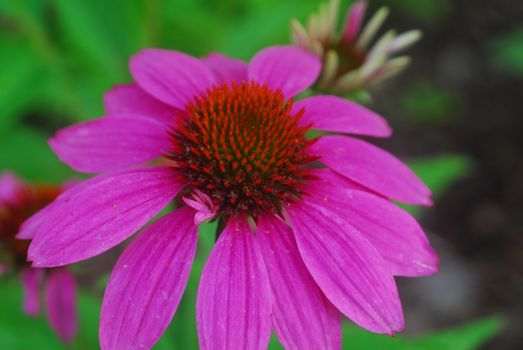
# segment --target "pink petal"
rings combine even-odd
[[[67,268],[58,268],[50,270],[45,288],[46,310],[48,319],[52,327],[57,333],[64,343],[71,343],[76,335],[78,328],[76,306],[76,299],[77,289],[75,277]]]
[[[272,325],[283,346],[287,349],[341,349],[341,322],[339,313],[325,297],[309,273],[300,256],[291,229],[284,223],[273,217],[260,218],[258,223],[257,236],[268,272],[272,295]]]
[[[47,213],[52,212],[52,208],[60,204],[61,203],[68,202],[71,197],[76,193],[81,191],[89,186],[94,185],[95,178],[91,179],[92,180],[78,183],[73,186],[65,186],[62,193],[52,202],[39,211],[22,223],[20,230],[16,236],[19,239],[33,239],[36,232],[39,232],[39,227],[47,221]],[[96,177],[97,181],[102,181],[105,177]]]
[[[103,118],[78,124],[59,130],[55,136],[49,140],[50,146],[60,159],[76,170],[90,173],[105,172],[135,165],[157,158],[169,150],[172,145],[168,135],[167,126],[153,119],[132,115],[120,115],[109,118]]]
[[[347,187],[342,178],[336,185],[322,180],[315,183],[308,192],[314,194],[321,204],[339,216],[344,218],[361,233],[377,249],[388,264],[393,275],[400,276],[420,276],[429,275],[437,272],[439,259],[431,247],[422,229],[413,217],[405,211],[387,200],[367,192]],[[318,174],[320,178],[323,172]]]
[[[342,40],[346,42],[353,42],[356,38],[359,32],[364,19],[365,13],[367,6],[367,1],[359,1],[351,6],[347,14],[345,26],[345,29],[343,33]]]
[[[266,83],[270,87],[274,89],[281,89],[286,98],[293,97],[309,87],[316,81],[321,70],[321,63],[318,57],[313,54],[295,46],[274,46],[265,49],[257,53],[250,63],[248,71],[248,78],[256,81],[260,83]]]
[[[218,83],[227,83],[231,81],[238,83],[240,83],[247,80],[247,71],[248,65],[246,62],[236,59],[213,52],[206,57],[201,60],[215,73]]]
[[[63,193],[59,201],[47,211],[45,221],[37,225],[28,255],[34,266],[41,267],[60,266],[83,260],[101,253],[118,244],[137,231],[171,201],[183,186],[172,168],[164,167],[153,167],[149,168],[129,170],[96,177]]]
[[[380,196],[380,195],[367,188],[366,187],[356,183],[347,178],[342,176],[328,168],[322,168],[320,169],[314,169],[315,176],[319,177],[324,182],[331,186],[338,186],[351,189],[359,190],[371,193],[375,195]]]
[[[194,212],[186,207],[168,214],[147,227],[124,251],[113,270],[105,292],[102,308],[100,328],[100,342],[103,350],[136,349],[150,349],[158,341],[173,317],[177,308],[188,280],[196,249],[197,235],[197,228],[192,221]]]
[[[193,57],[180,52],[158,49],[145,49],[132,57],[130,65],[131,73],[140,87],[149,94],[165,103],[180,109],[184,109],[187,103],[195,97],[196,97],[216,83],[215,79],[212,73],[203,62]]]
[[[24,186],[22,182],[11,172],[3,172],[0,177],[0,204],[7,203],[12,203],[17,201],[17,197],[19,192]]]
[[[197,225],[201,224],[203,222],[216,216],[218,212],[218,207],[216,207],[212,200],[208,195],[201,191],[196,188],[191,194],[192,198],[182,197],[183,202],[197,211],[194,217],[194,224]]]
[[[308,198],[307,202],[303,201],[297,204],[289,205],[289,214],[299,249],[305,264],[316,282],[330,301],[344,314],[350,319],[359,325],[373,332],[392,334],[403,329],[404,322],[400,301],[395,283],[387,263],[365,237],[344,219],[319,203],[315,203],[314,198]]]
[[[178,113],[177,109],[158,100],[144,92],[136,83],[121,85],[115,87],[104,95],[104,105],[106,113],[109,115],[133,114],[153,118],[167,125],[173,125]]]
[[[23,309],[26,314],[33,316],[37,316],[40,310],[39,293],[39,288],[41,279],[43,275],[43,270],[26,267],[21,272],[21,279],[24,291]]]
[[[225,229],[221,234],[207,261],[202,273],[198,292],[196,309],[197,315],[197,325],[201,350],[218,349],[238,350],[249,349],[266,349],[270,335],[271,304],[269,282],[258,244],[244,219],[232,218]]]
[[[406,203],[411,204],[431,205],[431,192],[415,174],[403,163],[389,153],[373,145],[358,139],[342,136],[325,136],[318,139],[308,150],[321,157],[320,161],[338,173],[386,197]]]
[[[304,114],[300,120],[304,125],[311,124],[313,128],[326,131],[357,134],[379,137],[387,137],[391,135],[392,131],[385,119],[373,112],[357,104],[335,96],[313,96],[299,101],[293,105],[293,114],[304,108]]]

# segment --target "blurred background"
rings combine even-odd
[[[371,91],[366,104],[387,118],[395,131],[393,138],[376,142],[406,160],[435,193],[435,207],[427,209],[409,208],[420,220],[441,258],[441,272],[436,276],[412,280],[400,279],[399,284],[406,315],[406,330],[402,335],[392,338],[373,335],[351,326],[345,326],[344,349],[479,349],[514,350],[523,349],[523,139],[523,2],[518,0],[370,0],[368,15],[384,5],[390,6],[391,14],[383,28],[401,31],[417,28],[424,32],[423,40],[408,51],[414,62],[406,72]],[[171,48],[201,57],[214,50],[246,60],[264,46],[289,43],[289,19],[296,18],[303,22],[321,3],[311,0],[232,0],[228,1],[136,0],[0,0],[0,171],[12,170],[28,181],[57,183],[72,177],[82,178],[59,162],[47,146],[46,139],[62,126],[102,116],[102,94],[115,84],[130,82],[127,64],[129,56],[145,47]],[[0,278],[0,349],[98,349],[97,322],[104,283],[120,251],[115,249],[99,258],[74,266],[82,291],[79,301],[81,327],[79,337],[71,347],[64,347],[50,330],[43,317],[32,319],[22,314],[20,286],[15,278]],[[194,315],[194,300],[200,271],[214,239],[203,231],[197,259],[186,294],[171,326],[155,349],[193,349],[197,345]],[[343,13],[351,1],[342,1]],[[270,348],[280,348],[274,340]]]

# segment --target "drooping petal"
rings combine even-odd
[[[9,172],[3,172],[0,177],[0,205],[4,203],[12,203],[17,201],[17,195],[23,186],[21,182],[13,173]]]
[[[208,259],[202,273],[198,292],[196,309],[197,317],[197,325],[201,350],[226,349],[230,350],[257,349],[266,349],[269,340],[271,327],[271,303],[269,283],[266,271],[257,241],[247,225],[245,219],[233,218],[221,234]]]
[[[256,81],[260,83],[267,83],[270,88],[277,89],[281,89],[285,97],[289,98],[294,96],[311,86],[316,80],[321,70],[321,63],[318,57],[313,54],[295,46],[274,46],[265,49],[257,53],[250,63],[248,70],[248,78]]]
[[[134,114],[155,119],[167,125],[173,125],[178,113],[177,109],[158,100],[145,92],[136,83],[124,85],[119,85],[104,94],[104,105],[106,113],[109,115]]]
[[[385,119],[373,112],[353,102],[334,96],[313,96],[299,101],[293,105],[293,111],[294,114],[304,108],[304,113],[300,121],[303,125],[311,124],[313,128],[326,131],[357,134],[379,137],[386,137],[391,135],[392,131]]]
[[[158,157],[165,153],[172,146],[168,136],[167,126],[151,118],[145,118],[134,115],[118,115],[110,118],[106,117],[95,120],[77,124],[60,130],[48,143],[61,160],[76,170],[90,173],[105,172],[142,163]]]
[[[237,83],[240,83],[247,80],[247,73],[248,65],[246,62],[223,55],[219,53],[213,52],[206,57],[201,60],[215,73],[218,83],[227,83],[233,81]]]
[[[277,335],[285,349],[341,349],[341,322],[339,313],[325,297],[308,271],[301,258],[292,231],[287,225],[273,217],[263,217],[259,220],[256,236],[259,242],[269,277],[272,296],[272,324]]]
[[[314,196],[309,199],[319,205],[326,207],[337,215],[344,218],[361,233],[379,252],[388,264],[393,275],[400,276],[422,276],[437,273],[439,260],[429,243],[422,229],[413,217],[402,209],[385,199],[364,191],[347,187],[341,178],[336,185],[327,181],[317,180],[308,192]],[[324,170],[317,175],[320,180]],[[331,181],[336,177],[331,177]]]
[[[349,224],[348,220],[337,215],[327,208],[305,200],[300,203],[288,205],[289,215],[300,253],[305,264],[316,282],[327,297],[340,311],[357,324],[373,332],[390,334],[403,329],[404,321],[400,302],[396,286],[388,265],[377,251],[362,234]]]
[[[129,170],[97,177],[92,179],[65,192],[57,203],[47,211],[45,220],[37,226],[28,253],[29,260],[33,262],[33,266],[44,267],[61,266],[85,259],[101,253],[120,243],[138,230],[172,200],[183,186],[173,169],[166,167],[152,167],[150,168]]]
[[[124,251],[113,270],[105,292],[102,308],[100,328],[100,342],[102,350],[137,349],[150,349],[158,341],[170,322],[178,306],[188,279],[196,250],[197,228],[193,223],[194,211],[186,207],[175,211],[158,220],[145,229]]]
[[[431,192],[415,174],[403,163],[389,153],[364,141],[349,137],[341,136],[323,136],[308,148],[311,152],[320,156],[320,161],[338,173],[386,197],[406,203],[411,204],[431,205]]]
[[[183,202],[197,211],[194,217],[194,224],[197,225],[201,224],[201,223],[214,217],[218,214],[218,208],[209,196],[203,192],[195,188],[192,193],[192,199],[187,197],[182,197]]]
[[[343,31],[342,40],[346,42],[353,42],[356,38],[359,32],[364,19],[365,13],[367,6],[367,1],[359,1],[351,6],[347,13],[344,32]]]
[[[180,52],[158,49],[146,49],[131,57],[130,69],[134,78],[142,89],[159,100],[180,109],[184,108],[188,102],[216,83],[214,76],[205,64],[198,59]]]
[[[77,286],[74,275],[66,268],[53,269],[49,272],[45,288],[45,300],[47,317],[52,327],[59,336],[62,341],[66,343],[71,343],[76,335],[78,329],[76,305]]]
[[[21,275],[21,279],[24,291],[23,308],[24,312],[29,315],[34,316],[38,316],[40,309],[39,294],[40,282],[43,274],[43,270],[27,267],[22,270]]]

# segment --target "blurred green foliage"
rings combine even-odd
[[[428,157],[421,159],[412,160],[408,163],[413,170],[427,185],[431,189],[436,200],[440,197],[447,188],[457,179],[468,175],[472,168],[472,160],[468,157],[460,155],[450,154],[444,154],[431,157]]]
[[[426,81],[420,81],[407,88],[401,99],[402,106],[410,120],[413,124],[417,124],[429,126],[447,124],[455,118],[459,111],[459,96],[452,92],[433,85]]]
[[[424,1],[416,0],[384,0],[379,2],[381,3],[401,10],[406,14],[428,24],[433,25],[442,20],[447,13],[451,10],[452,2],[449,0],[422,0]]]
[[[514,30],[499,36],[490,42],[487,50],[488,57],[491,57],[493,61],[502,67],[508,72],[515,73],[523,77],[523,28],[518,28]]]
[[[447,13],[451,10],[452,2],[448,0],[422,0],[424,1],[416,0],[385,0],[381,2],[405,13],[418,20],[430,25],[435,25],[444,18]]]
[[[0,155],[0,159],[1,169],[11,169],[28,181],[59,182],[72,174],[71,170],[58,159],[47,145],[47,137],[38,129],[20,125],[12,129],[0,138],[0,149],[4,150]]]
[[[432,191],[434,200],[437,202],[441,195],[457,180],[465,177],[470,174],[473,168],[473,164],[472,159],[466,156],[454,154],[440,154],[440,155],[408,160],[407,163],[416,174]],[[402,204],[399,205],[404,208],[417,217],[423,212],[424,208],[419,206],[413,206]]]
[[[400,335],[393,337],[368,333],[360,328],[353,326],[348,326],[344,327],[344,343],[348,349],[357,350],[377,349],[398,350],[471,350],[476,349],[487,341],[501,329],[503,323],[501,319],[496,317],[491,317],[449,330],[437,332],[429,335],[413,338],[406,337]]]

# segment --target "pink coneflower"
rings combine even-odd
[[[178,208],[149,225],[124,251],[110,277],[102,306],[100,340],[102,349],[150,349],[171,321],[186,285],[196,249],[198,222],[215,218],[223,228],[202,272],[197,299],[197,325],[201,349],[265,349],[272,329],[287,349],[323,349],[340,348],[341,313],[371,331],[390,334],[403,329],[403,315],[393,276],[420,276],[436,272],[437,259],[420,227],[411,216],[393,204],[389,199],[415,204],[430,204],[430,191],[398,159],[366,142],[342,134],[388,136],[391,130],[383,119],[367,109],[337,97],[319,95],[294,102],[292,98],[315,82],[321,68],[319,58],[292,45],[263,49],[248,64],[213,53],[203,61],[175,51],[147,49],[132,57],[130,67],[136,83],[115,88],[104,97],[108,116],[61,130],[49,143],[62,160],[79,171],[104,173],[66,191],[56,201],[24,225],[22,234],[35,234],[28,253],[35,266],[60,266],[88,258],[110,249],[140,229],[175,198]],[[136,165],[162,156],[166,165],[143,168]],[[312,140],[305,135],[312,128],[334,133]]]
[[[364,27],[363,25],[367,2],[360,0],[354,3],[348,10],[342,32],[338,35],[336,30],[339,10],[339,0],[331,0],[321,6],[319,11],[310,17],[306,27],[296,20],[291,21],[291,32],[294,43],[319,55],[324,63],[322,72],[317,84],[317,89],[338,94],[345,94],[369,87],[390,78],[405,69],[410,63],[410,58],[406,56],[393,57],[399,52],[407,48],[420,39],[422,33],[418,30],[413,30],[397,35],[394,30],[389,30],[372,45],[374,38],[388,15],[388,9],[384,7],[380,8],[372,17]]]
[[[37,316],[40,310],[40,283],[45,279],[44,295],[47,317],[52,327],[64,342],[69,343],[73,340],[77,329],[76,312],[76,282],[71,272],[65,268],[57,268],[47,269],[30,267],[26,261],[29,241],[20,240],[15,237],[21,224],[32,215],[53,201],[61,193],[61,188],[47,185],[31,185],[23,183],[11,173],[5,173],[0,176],[0,265],[4,266],[0,273],[19,272],[24,290],[24,296],[23,309],[28,315]]]

